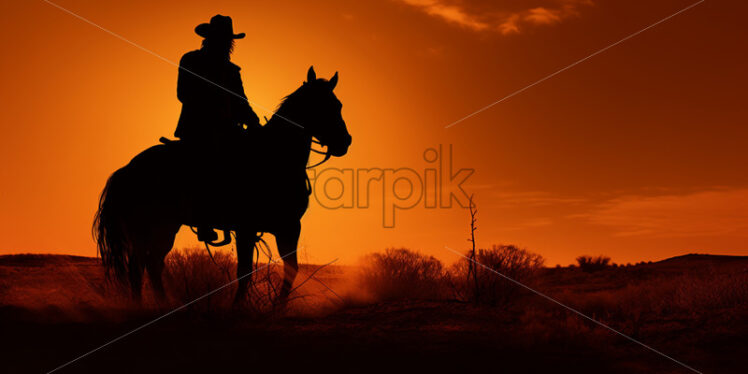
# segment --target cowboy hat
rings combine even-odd
[[[233,34],[232,18],[225,16],[219,14],[211,18],[210,23],[204,23],[199,25],[195,28],[195,32],[200,36],[206,38],[217,38],[240,39],[245,37],[245,33]]]

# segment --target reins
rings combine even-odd
[[[311,151],[318,154],[324,155],[324,159],[319,162],[312,165],[305,167],[309,169],[313,168],[322,164],[330,159],[331,155],[328,149],[328,151],[321,151],[317,150],[312,147],[310,147],[310,151]],[[322,146],[322,143],[312,138],[311,141],[316,144]]]
[[[324,159],[321,161],[315,164],[305,167],[308,169],[310,169],[320,165],[324,163],[329,160],[331,156],[329,152],[330,151],[321,151],[317,150],[312,147],[310,147],[310,151],[319,154],[324,155]],[[322,143],[317,140],[313,138],[312,137],[311,141],[313,144],[317,144],[323,147]],[[268,118],[264,117],[266,124],[269,122]],[[308,179],[307,177],[307,181],[308,183]]]

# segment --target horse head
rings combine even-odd
[[[345,122],[342,117],[342,104],[333,92],[338,82],[338,72],[329,80],[317,78],[314,69],[310,67],[307,74],[307,80],[303,84],[301,89],[306,97],[306,119],[303,124],[308,133],[319,140],[320,144],[327,146],[327,152],[333,156],[340,157],[346,154],[352,141]]]

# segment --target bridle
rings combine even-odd
[[[329,150],[325,151],[321,151],[317,150],[312,147],[310,147],[310,151],[311,151],[318,154],[324,155],[324,159],[319,162],[308,166],[305,168],[310,169],[320,165],[324,163],[330,159],[331,155],[329,152]],[[313,144],[317,144],[321,146],[324,146],[321,142],[313,138],[312,136],[311,141]],[[268,120],[267,117],[264,117],[267,125]],[[290,121],[286,119],[286,121],[290,122]]]
[[[319,162],[312,165],[305,167],[308,169],[310,169],[320,165],[324,163],[330,159],[331,155],[328,146],[328,150],[324,151],[317,150],[312,147],[311,146],[310,151],[311,151],[318,154],[324,155],[324,159]],[[312,143],[317,144],[321,146],[324,146],[321,142],[313,138],[311,139]]]

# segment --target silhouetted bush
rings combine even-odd
[[[602,270],[609,266],[611,258],[606,256],[596,256],[596,257],[585,255],[583,255],[576,258],[580,268],[586,272],[592,272]]]
[[[442,263],[434,257],[425,255],[406,249],[393,249],[386,249],[384,253],[376,253],[366,256],[362,264],[359,279],[362,287],[378,300],[415,299],[430,299],[442,297],[444,293],[444,273]]]
[[[469,276],[470,263],[468,259],[464,258],[457,262],[450,270],[449,278],[457,297],[466,301],[472,300],[491,305],[501,304],[512,300],[526,290],[521,286],[505,278],[507,278],[533,288],[536,275],[543,265],[544,261],[543,257],[539,255],[512,245],[495,245],[490,249],[478,249],[475,261],[479,264],[475,268],[477,272],[477,289],[472,275]]]
[[[166,258],[163,278],[167,296],[173,304],[181,306],[205,295],[219,288],[225,287],[219,291],[203,298],[198,302],[190,305],[188,309],[201,313],[221,312],[230,310],[237,288],[237,284],[226,285],[235,280],[237,262],[234,253],[222,251],[214,251],[212,260],[204,248],[197,247],[172,251]],[[255,317],[272,314],[284,306],[277,300],[282,284],[282,264],[265,264],[259,263],[251,277],[250,288],[246,297],[247,302],[243,306],[244,312],[248,312]],[[295,292],[288,300],[292,300],[302,296]]]
[[[232,281],[235,275],[236,260],[232,253],[217,251],[213,254],[215,264],[210,258],[205,249],[199,247],[172,251],[166,258],[163,278],[167,296],[177,304],[182,305],[192,301]],[[227,290],[223,290],[207,297],[198,303],[192,304],[190,308],[202,311],[212,311],[230,305],[236,286],[232,286]]]

